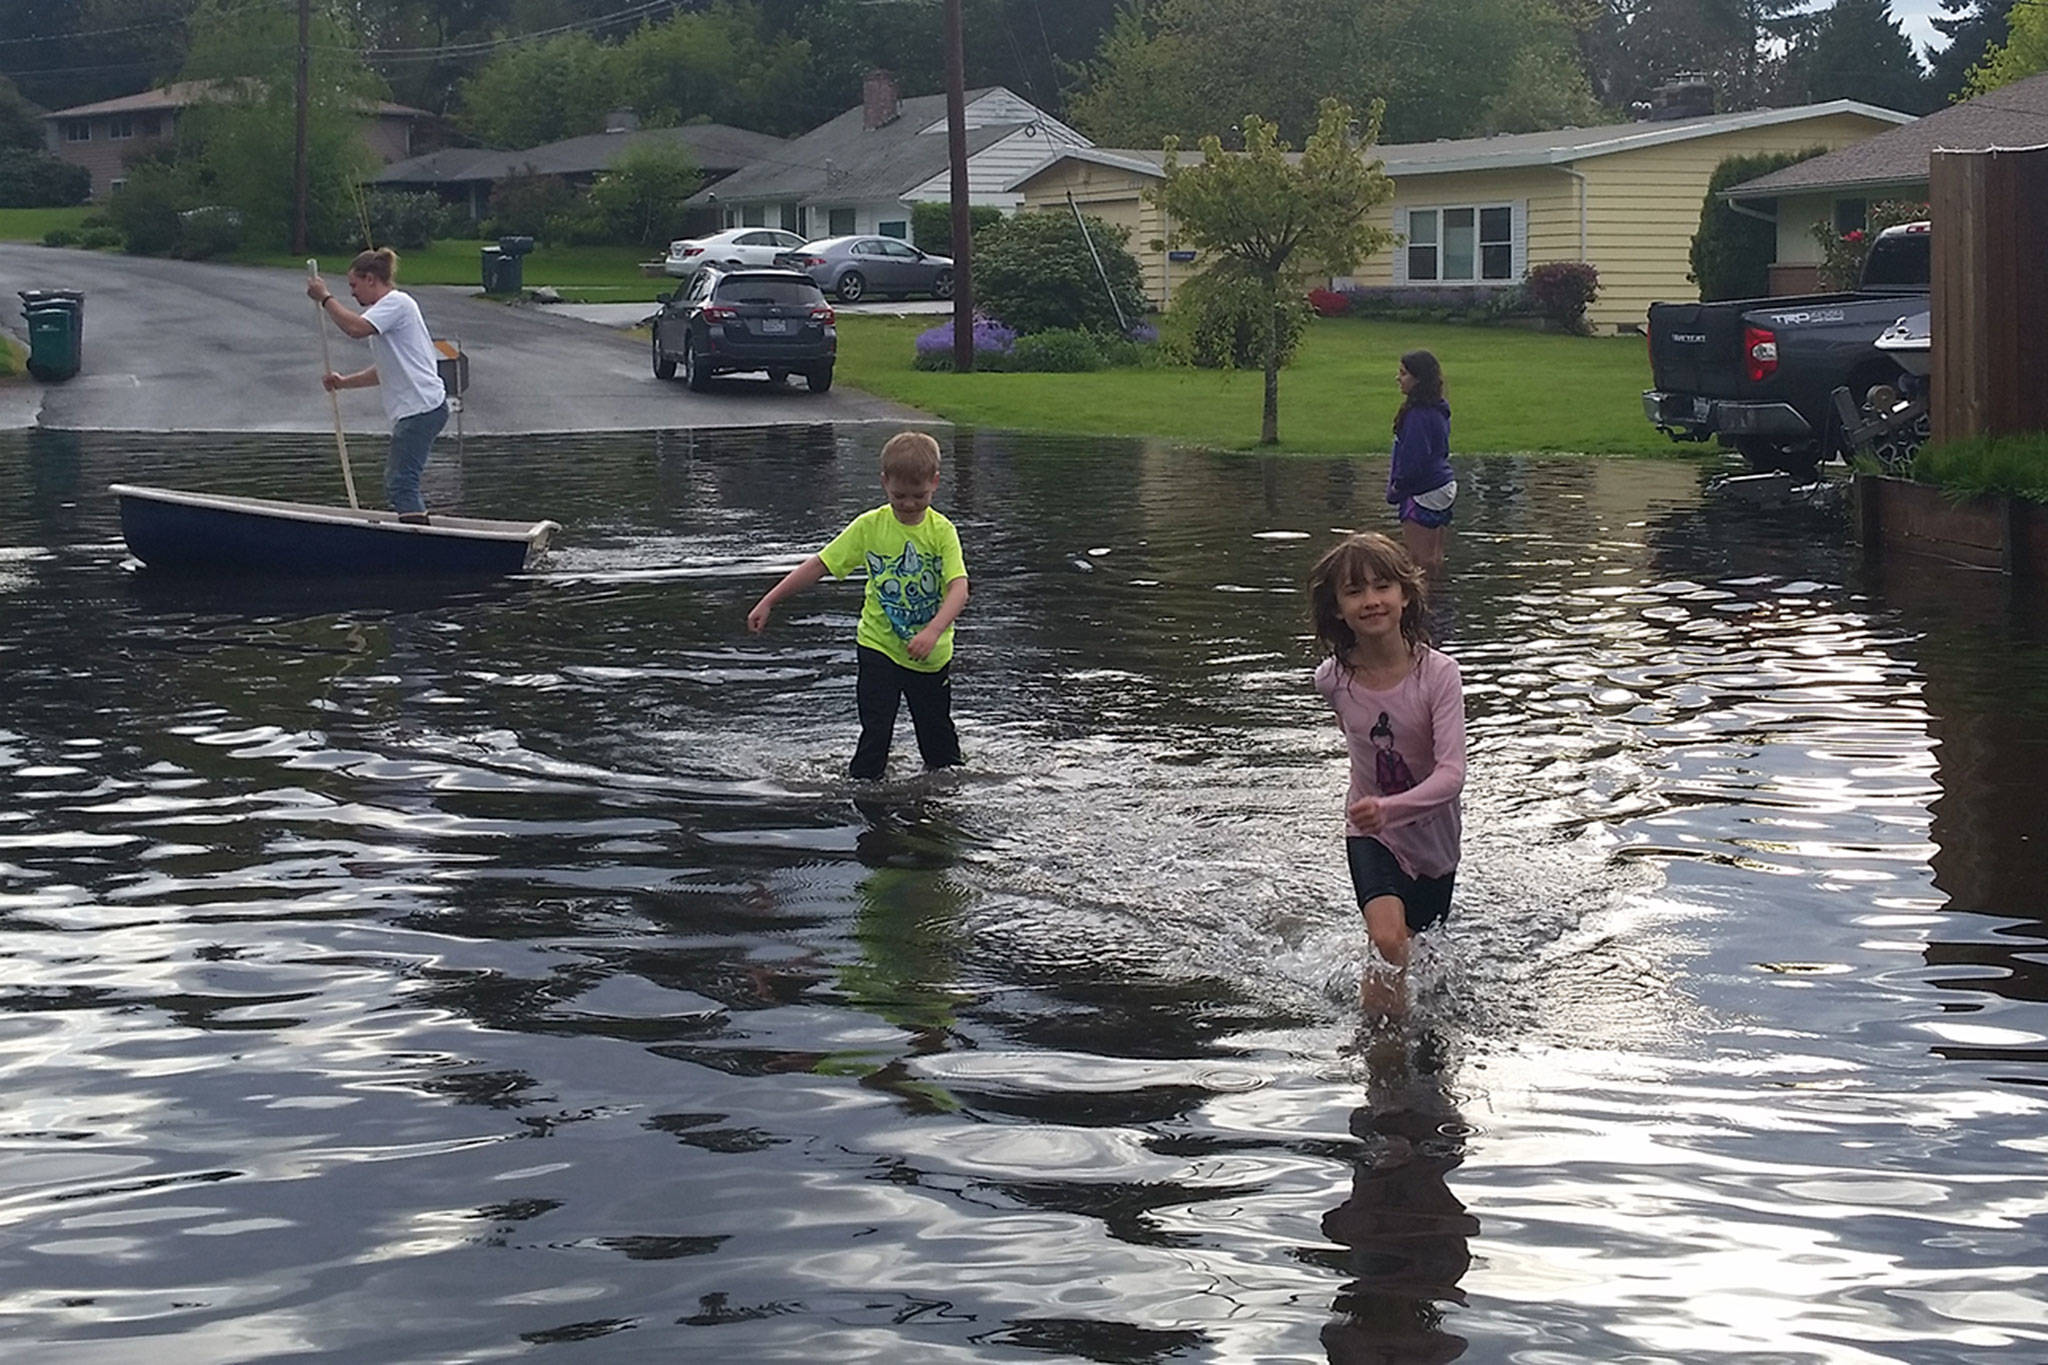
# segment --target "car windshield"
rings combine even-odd
[[[730,304],[798,305],[821,302],[823,297],[816,285],[804,280],[765,278],[742,278],[725,281],[717,288],[715,296],[718,302]]]

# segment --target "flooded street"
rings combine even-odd
[[[1456,909],[1426,950],[1410,1017],[1369,1027],[1357,1006],[1364,937],[1343,865],[1343,743],[1311,685],[1302,577],[1339,528],[1391,528],[1383,460],[1206,456],[1131,443],[960,433],[935,504],[959,525],[975,593],[959,628],[955,703],[968,769],[924,777],[904,721],[887,782],[852,784],[855,586],[819,585],[749,638],[743,616],[767,585],[880,497],[874,457],[887,426],[444,443],[426,483],[435,507],[561,521],[559,548],[535,576],[452,588],[169,581],[126,562],[109,481],[337,502],[331,443],[0,432],[0,1333],[10,1363],[702,1361],[1997,1362],[2048,1359],[2048,816],[2048,609],[1987,573],[1859,563],[1838,514],[1736,503],[1694,462],[1468,457],[1435,629],[1464,670],[1471,750]]]

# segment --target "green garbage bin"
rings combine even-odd
[[[501,294],[517,292],[518,286],[512,279],[512,270],[507,267],[516,267],[516,262],[507,257],[498,247],[485,247],[480,250],[482,285],[486,294]]]
[[[29,336],[30,354],[27,367],[33,376],[44,381],[62,381],[77,375],[82,359],[82,323],[84,295],[81,291],[55,289],[18,291]]]
[[[523,292],[523,267],[524,257],[535,249],[536,239],[529,235],[508,235],[498,238],[498,247],[505,257],[508,274],[508,292]]]

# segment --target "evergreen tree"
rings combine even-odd
[[[2009,36],[2009,16],[2015,0],[1944,0],[1941,17],[1932,18],[1932,25],[1949,40],[1944,47],[1929,50],[1930,82],[1937,100],[1952,100],[1966,97],[1970,72],[1982,62],[1988,49],[2004,44]]]
[[[1925,71],[1910,42],[1890,12],[1888,0],[1836,0],[1796,42],[1786,59],[1786,93],[1800,103],[1849,98],[1907,113],[1923,114],[1934,106]]]

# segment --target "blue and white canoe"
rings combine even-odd
[[[500,575],[520,573],[541,554],[561,527],[553,521],[515,522],[434,514],[430,524],[402,523],[392,511],[335,507],[120,484],[109,489],[118,499],[124,538],[133,556],[152,569],[192,572],[247,572],[301,577]]]

